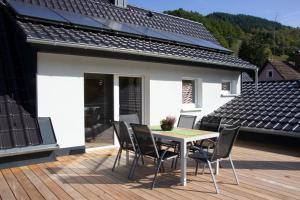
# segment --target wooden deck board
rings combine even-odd
[[[0,171],[0,199],[82,199],[119,200],[178,200],[182,199],[189,200],[201,199],[214,200],[226,199],[247,200],[251,199],[260,200],[300,199],[300,155],[294,152],[289,155],[286,149],[281,155],[280,150],[269,151],[266,147],[257,148],[246,145],[239,145],[234,147],[233,152],[233,158],[240,181],[240,186],[235,184],[235,180],[228,162],[224,161],[220,170],[220,175],[216,178],[222,194],[215,194],[214,187],[210,176],[207,169],[205,174],[201,176],[201,169],[196,177],[194,174],[194,162],[188,162],[188,185],[185,187],[179,185],[180,175],[180,170],[170,170],[170,165],[166,163],[166,173],[158,175],[156,187],[153,191],[149,189],[153,176],[154,169],[151,161],[146,158],[146,166],[140,166],[137,170],[133,181],[127,179],[129,167],[125,165],[125,159],[122,158],[121,165],[116,168],[115,172],[111,171],[115,156],[116,151],[111,149],[93,151],[85,154],[61,157],[55,162],[8,169],[4,169]]]

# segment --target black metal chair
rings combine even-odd
[[[218,132],[220,130],[220,126],[222,119],[221,117],[211,116],[206,116],[202,118],[200,124],[199,129],[202,130]]]
[[[141,123],[139,118],[138,114],[127,114],[125,115],[120,115],[119,117],[119,121],[123,121],[127,123],[129,125],[133,123],[134,124],[139,124]]]
[[[138,153],[136,154],[134,159],[129,177],[129,178],[133,178],[136,167],[139,160],[142,156],[146,156],[154,159],[154,160],[156,164],[156,170],[151,187],[151,189],[153,189],[155,185],[156,178],[159,171],[161,168],[163,172],[164,171],[163,162],[177,157],[178,155],[174,152],[168,151],[168,148],[163,150],[157,148],[157,146],[153,136],[150,129],[149,129],[147,125],[133,124],[131,124],[139,149]]]
[[[238,127],[225,127],[221,132],[214,146],[214,149],[212,153],[203,150],[199,150],[188,156],[191,158],[195,160],[196,162],[196,169],[195,173],[197,176],[198,172],[199,162],[203,162],[204,164],[202,173],[203,175],[206,165],[207,164],[210,170],[211,175],[216,189],[216,192],[219,193],[219,189],[217,185],[213,170],[211,164],[214,163],[218,162],[224,159],[229,159],[232,168],[237,184],[239,184],[238,178],[231,158],[231,150],[239,132],[240,126],[236,126]]]
[[[177,126],[178,128],[182,128],[193,129],[194,127],[197,116],[189,115],[180,115]],[[180,151],[180,144],[178,142],[170,141],[168,142],[163,142],[166,144],[170,146],[173,146],[174,150],[174,152],[178,152],[179,155]],[[177,156],[179,157],[175,160],[173,162],[171,166],[173,169],[173,166],[176,170],[177,166],[178,158],[181,156]],[[174,166],[175,163],[175,168]]]
[[[219,132],[222,119],[221,117],[210,116],[206,116],[202,118],[200,122],[199,130],[211,131],[215,132]],[[216,139],[205,139],[207,140],[196,141],[194,145],[190,148],[190,150],[194,150],[200,148],[204,148],[208,149],[213,148],[214,142],[215,144]]]
[[[123,149],[129,151],[134,152],[135,155],[137,152],[137,145],[134,138],[133,139],[133,135],[130,133],[128,125],[123,121],[113,121],[112,124],[114,128],[116,135],[120,145],[115,161],[112,169],[114,172],[117,161],[118,161],[120,165],[120,162]]]
[[[193,129],[194,127],[194,126],[197,116],[187,115],[180,115],[177,126],[179,128],[184,128]]]

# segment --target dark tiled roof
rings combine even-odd
[[[20,48],[22,48],[22,44],[14,40],[14,34],[8,36],[7,32],[14,33],[5,26],[5,19],[0,11],[0,85],[0,150],[5,149],[38,145],[42,143],[42,139],[36,118],[34,117],[28,91],[28,85],[29,81],[26,77],[26,73],[19,74],[25,67],[22,61],[23,59],[22,54],[20,54]]]
[[[141,54],[145,54],[148,56],[163,56],[171,59],[184,60],[191,62],[220,65],[226,67],[242,69],[254,69],[255,66],[234,56],[227,52],[221,52],[214,49],[205,49],[201,47],[193,47],[183,44],[178,44],[168,41],[158,41],[148,38],[140,38],[129,35],[122,35],[115,33],[108,33],[102,30],[91,30],[57,23],[57,24],[33,21],[29,19],[17,19],[27,36],[29,42],[41,43],[45,45],[51,45],[50,43],[58,42],[63,46],[79,44],[85,47],[95,49],[121,51],[122,53]],[[129,5],[127,9],[117,7],[113,5],[107,0],[86,0],[17,0],[25,3],[52,8],[89,16],[103,18],[120,22],[124,22],[139,25],[170,32],[178,33],[203,39],[218,44],[216,40],[212,35],[202,24],[154,12],[152,17],[148,16],[150,11],[134,7]]]
[[[253,82],[254,81],[247,72],[243,72],[242,75],[242,80],[243,84],[245,82]]]
[[[143,9],[128,5],[127,9],[117,7],[111,4],[109,0],[16,0],[23,2],[31,4],[70,12],[83,15],[95,17],[103,18],[119,22],[124,22],[132,24],[144,26],[166,31],[178,33],[195,37],[211,41],[218,43],[216,39],[212,35],[202,24],[196,22],[185,20],[175,17],[167,15],[154,12],[152,17],[148,16],[149,11]]]
[[[298,72],[288,65],[281,61],[277,61],[273,60],[275,61],[269,61],[269,62],[276,70],[284,79],[285,80],[296,80],[300,79],[300,73]]]
[[[242,87],[242,95],[234,99],[218,109],[210,115],[217,116],[221,116],[223,119],[222,124],[241,124],[243,128],[255,129],[264,132],[285,134],[289,136],[293,136],[300,137],[300,81],[279,81],[275,82],[259,82],[257,91],[256,92],[254,83],[244,83]]]
[[[220,53],[197,48],[188,47],[172,44],[128,37],[100,32],[76,29],[59,26],[36,23],[25,21],[18,21],[19,24],[23,29],[27,35],[28,39],[60,42],[64,43],[79,44],[110,49],[116,49],[127,50],[137,52],[144,52],[150,55],[155,55],[168,56],[172,58],[176,58],[191,59],[202,62],[222,65],[226,65],[239,68],[252,69],[255,67],[249,63],[238,58],[233,55]]]

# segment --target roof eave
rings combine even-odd
[[[250,132],[266,134],[277,135],[292,137],[296,138],[300,138],[300,134],[295,133],[286,131],[282,131],[271,129],[258,128],[248,127],[241,127],[240,131]]]
[[[191,62],[195,63],[204,64],[223,66],[228,67],[234,69],[238,69],[244,71],[250,71],[255,70],[258,68],[256,66],[248,67],[244,67],[240,65],[238,65],[227,63],[208,60],[200,59],[199,58],[195,59],[186,57],[177,56],[175,55],[158,53],[142,51],[131,49],[125,49],[113,47],[101,47],[93,45],[91,45],[83,43],[71,43],[58,41],[44,40],[39,39],[27,38],[27,42],[31,44],[34,44],[50,46],[62,47],[75,48],[89,50],[103,51],[115,53],[124,53],[134,55],[140,55],[154,57],[159,58],[163,58],[175,60]]]

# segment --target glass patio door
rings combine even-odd
[[[85,74],[84,85],[84,98],[85,120],[85,140],[87,148],[96,147],[106,146],[114,144],[114,133],[113,128],[109,122],[114,119],[114,96],[113,88],[114,90],[113,79],[113,75],[99,74]]]
[[[142,95],[143,97],[142,90],[142,78],[140,77],[119,77],[119,113],[120,115],[133,114],[137,114],[139,117],[141,123],[142,121],[142,114],[143,110],[142,103]]]

